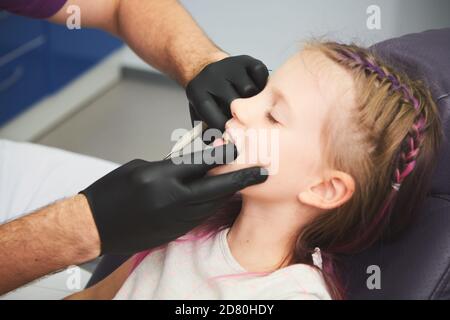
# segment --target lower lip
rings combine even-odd
[[[218,138],[216,139],[215,139],[213,143],[213,147],[217,147],[221,146],[225,144],[225,142],[223,138]]]

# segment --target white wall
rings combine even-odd
[[[450,27],[450,1],[444,0],[278,0],[180,0],[207,33],[220,47],[232,54],[249,54],[259,58],[265,62],[269,68],[275,69],[291,54],[297,50],[301,41],[310,38],[324,35],[335,40],[344,41],[355,40],[362,44],[368,45],[389,38],[409,33],[435,28]],[[371,5],[378,5],[381,10],[381,30],[370,30],[366,27],[367,9]],[[124,65],[148,68],[129,50],[124,57]]]

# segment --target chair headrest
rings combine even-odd
[[[379,243],[371,248],[359,254],[343,258],[342,263],[343,279],[347,286],[347,298],[360,300],[371,299],[423,299],[450,300],[450,202],[450,196],[438,198],[434,197],[428,197],[419,211],[418,219],[399,240],[387,243]],[[375,285],[378,280],[381,288],[374,288],[369,285]]]
[[[408,35],[395,39],[386,40],[372,47],[376,54],[396,69],[404,72],[414,79],[425,81],[438,105],[443,123],[445,137],[439,161],[433,176],[431,193],[418,211],[418,220],[395,241],[388,243],[379,243],[360,254],[344,257],[342,263],[344,280],[348,286],[347,290],[349,299],[450,299],[450,142],[450,99],[448,95],[450,91],[450,28]],[[381,277],[381,289],[371,289],[366,285],[371,273],[367,272],[369,266],[377,267]]]

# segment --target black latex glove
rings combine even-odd
[[[247,98],[255,95],[262,91],[267,83],[268,71],[264,63],[247,55],[229,57],[214,63],[208,65],[194,78],[189,82],[186,88],[186,92],[190,105],[190,113],[192,122],[197,121],[203,121],[211,128],[218,129],[223,132],[226,121],[231,118],[230,106],[232,101],[237,98]]]
[[[237,191],[251,185],[263,182],[267,179],[267,175],[261,175],[260,168],[251,168],[216,176],[206,176],[207,171],[216,166],[211,160],[220,158],[221,163],[235,158],[237,154],[235,145],[229,144],[209,151],[202,151],[181,157],[185,159],[206,159],[202,163],[190,161],[194,164],[176,164],[171,159],[155,162],[149,162],[142,160],[134,160],[120,167],[103,177],[81,192],[87,197],[100,237],[102,254],[112,253],[119,254],[129,254],[156,247],[169,242],[183,235],[199,225],[216,212],[219,207]]]

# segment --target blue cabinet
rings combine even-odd
[[[47,92],[47,79],[45,67],[45,50],[43,45],[38,47],[17,57],[13,60],[5,65],[0,67],[0,123],[7,121],[17,115],[35,102],[44,97]]]
[[[42,22],[38,20],[28,19],[14,16],[4,11],[0,11],[0,58],[39,36],[43,35],[44,31]]]
[[[69,30],[64,26],[53,25],[45,21],[34,20],[9,14],[0,10],[0,125],[11,119],[47,95],[53,93],[66,85],[100,61],[110,53],[122,45],[121,41],[100,31],[87,29],[75,30]]]
[[[49,58],[48,66],[49,78],[49,90],[52,92],[60,88],[91,67],[117,48],[123,44],[119,40],[98,30],[87,29],[75,30],[70,30],[63,26],[51,24],[46,24],[48,37]]]

